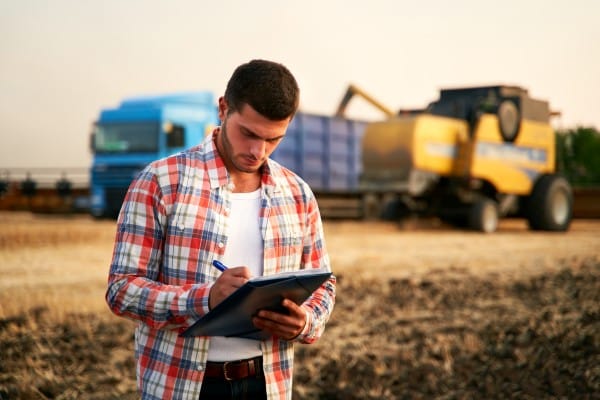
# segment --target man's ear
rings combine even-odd
[[[222,123],[225,119],[227,115],[228,110],[228,106],[227,102],[223,96],[220,96],[218,100],[218,116]]]

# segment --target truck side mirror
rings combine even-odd
[[[89,146],[91,152],[94,153],[96,149],[95,142],[97,125],[95,124],[93,124],[92,129],[90,133]]]
[[[185,129],[182,125],[174,124],[169,124],[165,130],[167,138],[167,148],[175,148],[184,147],[185,143]]]

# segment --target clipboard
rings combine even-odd
[[[306,269],[296,271],[258,277],[248,280],[245,285],[239,288],[183,332],[179,335],[184,337],[201,336],[216,336],[237,337],[261,340],[268,338],[268,334],[257,329],[252,323],[253,316],[261,309],[266,309],[284,313],[286,309],[281,305],[282,299],[287,298],[300,305],[332,275],[331,271],[320,269]]]

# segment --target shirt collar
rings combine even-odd
[[[204,148],[205,158],[205,163],[209,177],[211,189],[214,189],[232,184],[229,174],[216,146],[216,138],[220,131],[220,127],[216,127],[213,131],[211,135],[207,135],[202,144]],[[279,191],[279,189],[276,177],[277,173],[277,168],[276,164],[269,157],[263,166],[262,171],[261,185],[264,189],[263,191],[269,195]]]

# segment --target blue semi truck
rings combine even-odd
[[[141,169],[152,161],[175,153],[199,143],[219,123],[215,98],[211,92],[190,92],[128,98],[123,100],[117,107],[102,109],[94,126],[91,142],[93,157],[90,182],[90,211],[93,216],[114,218],[118,214],[128,186]],[[361,141],[365,126],[364,122],[344,118],[298,112],[288,129],[285,139],[273,154],[272,158],[299,174],[318,195],[352,196],[358,193],[360,169]]]

